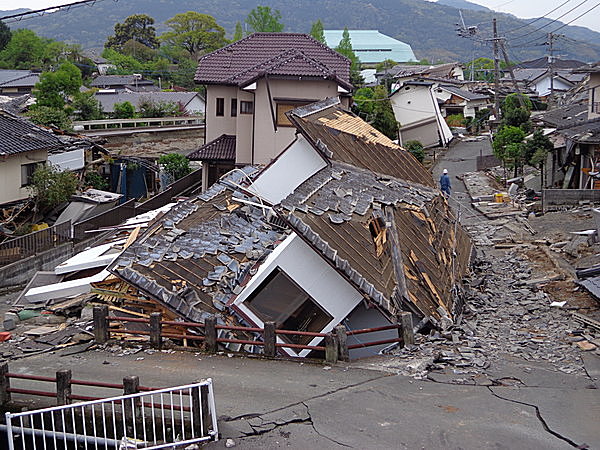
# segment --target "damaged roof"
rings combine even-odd
[[[168,308],[189,320],[203,322],[207,314],[221,312],[230,297],[238,293],[255,264],[267,256],[286,235],[286,231],[268,221],[261,209],[235,199],[244,196],[238,192],[235,196],[231,183],[238,184],[245,177],[257,172],[255,168],[247,167],[231,172],[205,192],[191,200],[179,203],[130,247],[109,267],[110,271],[162,303]]]
[[[0,110],[0,155],[10,155],[28,151],[39,150],[49,150],[64,146],[63,142],[59,138],[49,131],[32,123],[27,120],[13,115],[5,111]]]
[[[448,206],[435,189],[407,181],[385,176],[340,162],[334,162],[328,167],[324,168],[304,183],[282,202],[278,210],[294,230],[300,235],[367,297],[394,315],[402,309],[406,300],[413,311],[439,318],[438,307],[442,305],[449,314],[453,313],[451,287],[465,274],[470,254],[470,241],[449,211]],[[378,216],[386,223],[387,233],[385,249],[379,256],[369,225]],[[454,254],[458,255],[453,265]]]
[[[368,124],[353,113],[343,109],[338,98],[331,98],[292,110],[288,114],[289,119],[303,135],[326,158],[346,163],[379,173],[425,185],[430,187],[434,186],[433,179],[427,170],[407,151],[403,149],[386,136]]]
[[[568,128],[575,125],[589,121],[588,120],[588,104],[586,103],[573,104],[532,115],[532,119],[543,122],[558,128]]]
[[[229,45],[201,57],[195,77],[196,82],[202,84],[222,84],[240,86],[244,86],[267,74],[277,76],[314,77],[332,79],[337,81],[345,87],[351,90],[350,77],[350,61],[343,56],[306,34],[296,33],[254,33]]]

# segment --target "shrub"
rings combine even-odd
[[[411,140],[404,143],[404,148],[412,154],[421,164],[424,160],[425,156],[424,148],[421,142],[416,140]]]

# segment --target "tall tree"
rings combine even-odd
[[[64,62],[56,72],[45,72],[40,75],[40,80],[35,86],[36,106],[45,106],[53,108],[62,109],[68,97],[74,95],[79,92],[79,89],[82,85],[82,80],[81,71],[73,64],[69,62]]]
[[[373,126],[391,139],[398,139],[398,124],[395,118],[390,101],[388,99],[388,94],[386,86],[375,86],[373,100],[374,100],[373,113],[374,115],[372,124]]]
[[[245,20],[245,22],[248,26],[251,32],[282,32],[285,26],[280,22],[281,18],[281,14],[279,10],[273,10],[273,12],[269,6],[258,6],[250,12]]]
[[[318,41],[324,44],[326,44],[326,42],[324,34],[324,28],[323,24],[319,18],[317,21],[313,23],[311,28],[310,35]]]
[[[126,18],[124,22],[115,24],[114,29],[114,35],[108,37],[105,47],[114,49],[120,51],[123,45],[130,40],[134,40],[150,48],[154,49],[158,48],[160,44],[156,36],[156,31],[154,26],[155,20],[151,17],[145,14],[135,14]]]
[[[240,21],[238,21],[235,26],[235,30],[234,32],[232,41],[235,42],[241,40],[243,37],[243,29]]]
[[[181,47],[188,51],[191,55],[197,56],[218,49],[227,43],[224,28],[217,24],[216,20],[212,16],[192,11],[184,13],[178,14],[164,22],[171,30],[166,32],[160,36],[160,40],[172,45]]]
[[[0,51],[2,51],[8,44],[11,38],[11,33],[10,29],[4,22],[0,21]]]
[[[342,55],[346,57],[351,60],[350,73],[350,80],[352,84],[356,87],[361,86],[364,82],[364,81],[360,73],[360,62],[353,50],[350,35],[347,27],[345,27],[342,34],[342,38],[339,43],[335,50]]]
[[[0,53],[0,63],[3,68],[18,69],[23,69],[42,68],[46,43],[42,38],[36,35],[33,31],[26,29],[19,29],[14,32],[8,44]]]

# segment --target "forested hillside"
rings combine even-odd
[[[474,39],[460,38],[456,32],[456,24],[460,21],[459,10],[451,6],[419,0],[296,0],[122,0],[118,2],[103,0],[93,5],[13,23],[10,27],[27,27],[44,36],[60,40],[80,43],[84,48],[101,47],[113,30],[114,24],[133,14],[145,13],[155,18],[158,32],[165,31],[164,21],[177,13],[193,10],[214,16],[219,24],[223,26],[231,37],[237,21],[243,21],[249,12],[258,5],[267,5],[280,10],[286,31],[309,32],[312,22],[321,19],[327,29],[337,29],[345,27],[359,29],[375,29],[410,44],[418,58],[437,61],[470,60],[473,56],[490,56],[491,49],[486,39],[491,37],[491,19],[495,13],[484,9],[472,10],[463,8],[463,15],[467,25],[479,24],[479,32]],[[507,32],[510,58],[517,61],[542,56],[546,51],[543,43],[545,33],[560,26],[560,22],[551,24],[539,31],[534,31],[548,21],[540,20],[533,25],[523,27],[527,22],[510,15],[496,13],[501,34]],[[569,26],[560,30],[567,38],[562,40],[557,47],[560,56],[587,61],[600,61],[600,34],[585,28]],[[458,5],[465,3],[461,0],[443,0]]]

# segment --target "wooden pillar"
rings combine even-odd
[[[400,315],[400,321],[401,327],[399,331],[403,340],[403,345],[405,346],[414,344],[414,338],[413,327],[412,314],[409,312],[402,312]]]
[[[67,369],[61,369],[56,372],[56,385],[57,401],[57,405],[67,405],[71,403],[71,399],[70,397],[72,392],[71,383],[72,374],[71,370]]]
[[[338,360],[338,342],[336,338],[332,333],[328,333],[324,339],[326,349],[325,352],[325,361],[330,364],[336,364]]]
[[[346,362],[350,360],[348,347],[347,340],[347,333],[346,329],[344,325],[338,325],[335,329],[335,335],[337,339],[338,343],[338,351],[339,359]]]
[[[206,350],[210,353],[216,353],[218,349],[217,337],[216,320],[216,316],[211,316],[206,318],[204,323],[205,341]]]
[[[150,316],[150,343],[153,348],[160,349],[162,348],[162,314],[159,312],[153,312]]]
[[[0,363],[0,404],[4,405],[8,404],[11,400],[11,394],[9,390],[10,386],[10,379],[6,376],[9,372],[8,362],[4,361]]]
[[[97,343],[102,344],[106,343],[109,338],[108,321],[108,305],[102,305],[100,306],[95,306],[93,309],[93,323],[94,333],[95,339]]]
[[[267,357],[276,357],[276,341],[275,322],[270,321],[264,323],[263,342],[264,340],[264,355]]]
[[[201,436],[204,428],[203,425],[201,392],[199,387],[193,387],[191,390],[191,399],[192,409],[191,413],[195,429],[192,432],[194,436]]]
[[[125,400],[125,410],[123,413],[126,422],[122,425],[127,432],[127,436],[133,436],[134,424],[135,421],[138,436],[140,436],[141,426],[141,398],[136,398],[133,402],[133,408],[131,408],[132,404],[130,400]],[[124,395],[136,394],[139,393],[139,376],[128,376],[123,378],[123,383]]]
[[[209,387],[206,385],[202,385],[200,388],[200,400],[202,411],[202,436],[208,436],[210,431],[212,422],[211,419],[209,404]]]

